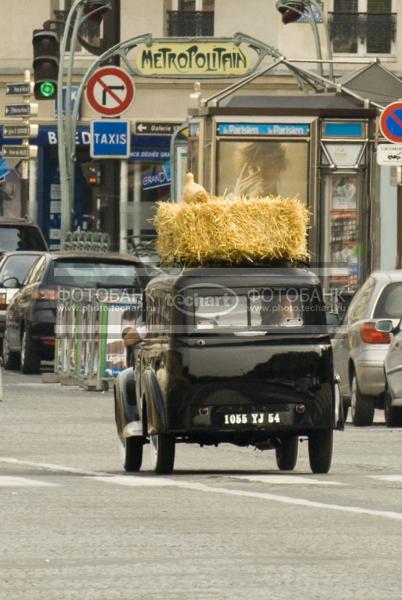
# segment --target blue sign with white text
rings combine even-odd
[[[73,109],[74,105],[76,98],[78,94],[79,87],[73,86],[71,89],[71,95],[72,107]],[[65,115],[66,99],[66,94],[67,90],[66,87],[63,87],[62,92],[62,109],[63,115]],[[57,96],[54,101],[54,115],[56,119],[58,115],[58,111]],[[81,118],[81,110],[79,110],[77,116],[78,120],[82,119]]]
[[[130,143],[131,139],[130,130],[130,124],[128,121],[114,120],[100,120],[91,122],[90,133],[90,156],[93,158],[114,158],[123,159],[130,157]]]
[[[231,136],[282,136],[286,137],[291,136],[299,137],[308,136],[310,132],[310,128],[309,124],[297,123],[218,123],[217,130],[218,135]]]

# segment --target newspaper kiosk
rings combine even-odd
[[[216,98],[192,111],[187,124],[188,132],[187,153],[183,148],[183,142],[177,142],[175,150],[175,198],[180,198],[181,174],[188,170],[194,173],[197,181],[214,194],[232,196],[280,195],[284,197],[299,195],[311,213],[311,227],[309,233],[309,246],[312,267],[320,276],[324,286],[327,302],[337,309],[338,302],[354,292],[372,268],[379,248],[379,242],[375,216],[379,209],[379,199],[375,196],[376,182],[375,152],[377,108],[342,93],[323,93],[311,95],[277,96],[237,95],[219,105]]]

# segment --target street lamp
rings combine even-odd
[[[318,61],[318,69],[319,73],[323,78],[323,72],[321,42],[318,28],[313,10],[314,7],[322,19],[322,10],[318,0],[277,0],[276,5],[277,10],[282,14],[282,22],[285,24],[291,23],[296,21],[303,15],[307,13],[314,36],[316,51]],[[328,52],[329,60],[332,60],[332,53],[327,26],[325,25]],[[329,76],[333,81],[333,66],[331,61],[329,64]]]
[[[61,197],[61,242],[64,243],[71,226],[74,192],[74,164],[71,158],[72,149],[75,144],[75,138],[71,135],[75,127],[71,121],[72,109],[72,87],[75,47],[78,39],[80,27],[86,19],[90,19],[92,16],[101,14],[112,6],[112,0],[74,0],[66,20],[60,51],[60,62],[58,80],[57,98],[58,112],[57,116],[58,126],[58,146],[60,181]],[[68,46],[70,46],[65,95],[65,110],[63,111],[63,99],[64,65]]]

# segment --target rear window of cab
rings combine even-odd
[[[232,289],[217,285],[210,288],[193,286],[175,293],[162,293],[162,290],[153,290],[147,297],[147,321],[150,331],[157,333],[175,332],[175,325],[185,324],[190,331],[208,333],[253,330],[274,332],[285,329],[297,330],[306,325],[326,325],[325,309],[320,289],[316,287],[296,288]]]

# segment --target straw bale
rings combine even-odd
[[[308,258],[307,241],[308,211],[298,198],[266,197],[248,199],[242,198],[231,200],[219,197],[211,197],[208,202],[198,203],[187,203],[159,202],[155,222],[158,236],[157,241],[158,252],[165,263],[180,263],[190,265],[212,263],[222,263],[269,262],[277,259],[288,260],[304,260]]]

